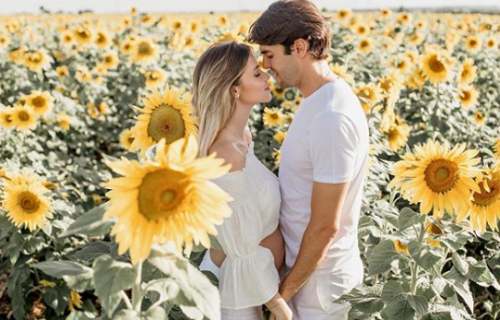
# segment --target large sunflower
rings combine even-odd
[[[48,91],[40,92],[42,91],[34,91],[28,96],[27,100],[27,104],[32,107],[34,111],[37,116],[41,116],[46,114],[50,112],[53,106],[54,99]]]
[[[3,188],[4,198],[1,204],[7,212],[7,217],[17,228],[27,227],[31,232],[38,228],[43,228],[45,223],[45,218],[52,218],[52,209],[49,198],[44,195],[50,191],[44,187],[38,177],[32,173],[26,171],[22,173],[12,173],[5,179]]]
[[[450,214],[462,212],[467,209],[473,191],[480,192],[479,188],[473,179],[479,171],[474,167],[480,160],[476,157],[478,150],[465,150],[465,144],[457,145],[451,151],[448,141],[442,145],[437,142],[428,141],[424,146],[417,146],[415,154],[397,163],[394,168],[395,179],[390,183],[400,187],[403,197],[413,203],[420,203],[420,210],[421,214],[427,214],[432,210],[435,218],[441,219],[446,211]]]
[[[452,73],[453,60],[446,51],[438,47],[432,46],[427,46],[425,52],[426,52],[421,58],[421,67],[423,74],[431,83],[438,84],[444,82],[449,78]]]
[[[27,130],[32,130],[36,129],[37,123],[36,119],[36,115],[30,107],[27,106],[15,105],[12,111],[12,120],[16,129],[20,131]]]
[[[470,58],[467,58],[460,67],[457,81],[459,85],[466,85],[471,83],[476,79],[477,75],[477,68],[474,64],[474,60]]]
[[[473,228],[478,232],[485,233],[487,224],[493,231],[498,231],[498,220],[500,217],[500,166],[496,165],[493,169],[489,169],[475,179],[480,188],[480,192],[474,192],[470,207],[457,215],[457,223],[470,216],[470,221]]]
[[[136,161],[130,161],[124,158],[120,161],[106,162],[111,169],[122,176],[111,180],[102,185],[112,190],[106,194],[110,199],[110,206],[103,219],[118,218],[111,233],[116,236],[120,255],[129,250],[131,259],[134,264],[147,258],[153,244],[171,241],[180,249],[185,242],[187,250],[191,250],[193,243],[209,247],[211,243],[207,234],[217,234],[214,224],[221,224],[224,218],[232,214],[227,202],[231,200],[230,196],[208,180],[220,177],[229,170],[229,166],[222,166],[224,160],[215,158],[215,153],[208,157],[197,159],[198,149],[196,139],[192,136],[179,140],[167,147],[165,139],[161,140],[157,147],[154,162],[148,160],[142,164]]]
[[[194,110],[190,104],[190,96],[180,91],[175,91],[167,85],[162,96],[156,89],[152,93],[141,100],[146,107],[142,108],[133,107],[141,113],[138,117],[138,121],[135,126],[131,129],[135,138],[132,144],[130,151],[134,152],[140,150],[143,157],[147,149],[157,143],[162,139],[166,139],[166,143],[169,144],[177,140],[188,136],[197,134],[197,130],[193,114]]]

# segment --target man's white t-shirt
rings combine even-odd
[[[337,281],[342,282],[348,278],[362,279],[363,273],[362,264],[358,247],[357,229],[362,201],[362,193],[368,157],[369,137],[367,121],[359,100],[345,81],[338,77],[333,81],[324,85],[308,97],[303,99],[295,115],[282,146],[279,176],[282,201],[280,220],[281,227],[286,244],[286,264],[289,269],[294,265],[300,248],[303,236],[310,219],[313,181],[332,184],[349,182],[347,193],[340,214],[340,227],[328,250],[325,258],[317,269],[338,275]],[[339,290],[344,285],[339,282]]]

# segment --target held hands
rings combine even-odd
[[[269,306],[268,307],[268,308],[271,313],[269,320],[292,320],[293,318],[292,312],[290,308],[287,304],[284,299],[280,297],[279,299],[274,300],[274,304]],[[267,305],[271,303],[266,304]]]

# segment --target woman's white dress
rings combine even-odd
[[[228,173],[219,178],[211,180],[234,198],[229,204],[233,212],[229,218],[225,219],[223,224],[217,227],[218,233],[217,238],[227,257],[218,269],[211,260],[208,250],[199,269],[212,271],[219,278],[219,288],[221,300],[221,312],[223,320],[260,320],[262,316],[260,311],[263,304],[270,300],[278,291],[280,278],[278,272],[275,267],[273,255],[270,250],[259,245],[260,242],[278,228],[281,199],[278,178],[259,161],[254,153],[252,141],[247,151],[245,167],[241,170]]]

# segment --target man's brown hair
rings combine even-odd
[[[271,4],[267,10],[254,22],[250,28],[248,40],[251,43],[256,43],[260,45],[273,45],[280,44],[284,46],[286,54],[291,54],[291,45],[298,39],[303,39],[307,41],[309,45],[308,51],[314,58],[318,60],[327,58],[329,51],[331,39],[331,29],[326,17],[324,17],[313,3],[307,0],[281,0]]]

